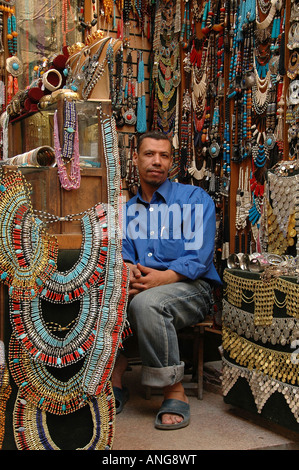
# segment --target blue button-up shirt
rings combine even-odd
[[[124,213],[123,222],[124,233],[123,238],[123,260],[135,264],[140,263],[145,266],[160,270],[170,269],[192,280],[202,278],[217,283],[221,283],[220,279],[213,263],[215,236],[216,229],[215,208],[214,202],[202,188],[169,181],[168,178],[155,192],[150,203],[143,200],[140,188],[136,195],[127,202]]]

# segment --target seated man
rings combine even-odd
[[[136,195],[127,203],[124,224],[123,257],[130,269],[130,279],[128,319],[137,336],[142,365],[142,383],[149,386],[163,387],[164,400],[156,418],[155,426],[160,429],[176,429],[189,425],[190,413],[188,400],[181,382],[184,374],[184,363],[180,361],[177,330],[203,320],[210,310],[212,301],[211,286],[215,283],[221,283],[213,263],[215,231],[216,227],[214,202],[202,188],[173,182],[168,179],[168,172],[172,166],[172,145],[168,138],[160,132],[148,132],[140,137],[133,160],[139,171],[140,187]],[[117,361],[112,376],[116,399],[122,401],[122,386],[121,377],[127,365],[124,356],[120,356]]]

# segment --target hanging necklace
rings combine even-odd
[[[240,167],[239,172],[239,185],[237,190],[236,201],[236,215],[235,222],[236,230],[243,230],[246,228],[249,211],[251,204],[251,196],[249,184],[249,180],[248,176],[249,170],[247,166],[245,173],[243,167]]]
[[[12,327],[15,332],[17,340],[25,347],[27,351],[35,361],[47,364],[52,367],[64,367],[80,360],[84,357],[89,350],[94,340],[94,330],[98,314],[98,306],[101,302],[101,290],[97,288],[93,288],[80,299],[80,311],[74,325],[67,333],[64,338],[53,334],[50,330],[43,317],[41,300],[38,296],[31,300],[10,301],[10,319]],[[59,326],[58,331],[62,332],[70,328]]]
[[[260,168],[265,166],[267,161],[269,158],[269,149],[265,144],[266,138],[265,133],[259,132],[257,128],[253,134],[252,155],[253,161],[256,167]]]
[[[78,42],[72,46],[68,47],[69,58],[68,59],[65,67],[62,74],[66,77],[66,88],[70,88],[72,91],[77,92],[84,78],[81,61],[83,56],[86,52],[86,46],[82,43]]]
[[[143,54],[141,51],[139,54],[138,66],[137,89],[137,121],[136,130],[138,133],[142,133],[146,132],[147,128],[146,117],[146,104],[144,76],[144,67]]]
[[[132,54],[130,51],[127,56],[127,65],[126,84],[124,92],[126,110],[123,116],[126,124],[131,125],[135,125],[137,120],[135,111],[136,103],[136,92],[135,85],[133,81],[133,67]]]
[[[30,189],[18,172],[6,175],[0,180],[0,228],[3,234],[0,254],[1,280],[9,284],[18,281],[18,286],[9,289],[13,331],[9,348],[9,363],[11,373],[20,391],[20,406],[28,403],[36,408],[34,436],[37,442],[45,444],[51,442],[42,415],[46,411],[59,415],[71,413],[90,403],[90,398],[105,392],[114,365],[126,319],[125,315],[128,289],[128,270],[121,257],[121,245],[122,233],[120,215],[121,196],[119,159],[115,121],[99,108],[105,160],[107,169],[108,202],[106,211],[100,204],[82,216],[84,248],[75,267],[66,273],[57,273],[57,243],[50,244],[51,238],[41,231],[41,220],[34,217],[29,198]],[[81,307],[77,321],[63,339],[53,335],[41,316],[43,296],[49,302],[69,303],[79,298]],[[55,362],[57,366],[78,362],[80,370],[69,379],[62,381],[49,372],[47,365],[53,366]],[[18,408],[15,412],[16,439],[21,447],[27,438],[28,422],[23,421],[22,411]],[[93,439],[85,448],[97,448],[99,435],[99,421],[96,422]],[[94,270],[89,276],[85,288],[78,282],[89,268],[90,259]],[[111,403],[112,414],[100,416],[104,424],[113,425],[113,403]],[[100,240],[98,245],[93,245],[93,235]],[[97,263],[92,257],[93,250],[98,253]],[[61,298],[53,296],[56,288]],[[31,267],[30,272],[19,269]],[[34,348],[38,349],[33,360]],[[102,277],[102,283],[97,281]]]
[[[13,428],[15,440],[18,450],[60,450],[60,448],[55,444],[50,435],[47,425],[46,414],[33,404],[24,399],[21,393],[19,392],[16,399],[13,416]],[[91,411],[93,426],[93,434],[91,440],[83,447],[76,450],[111,450],[114,434],[114,399],[111,385],[108,383],[106,387],[99,397],[91,399],[88,403]]]
[[[259,19],[259,14],[258,1],[256,4],[256,23],[257,29],[262,30],[266,29],[271,23],[273,19],[276,12],[276,4],[277,4],[276,0],[271,0],[271,8],[270,8],[266,17],[263,21],[260,22]]]
[[[22,64],[20,60],[17,56],[17,38],[18,34],[16,28],[17,24],[14,9],[10,9],[9,7],[5,7],[9,13],[7,20],[7,40],[8,46],[9,56],[6,60],[6,69],[8,72],[7,95],[7,104],[11,102],[12,97],[19,91],[18,81],[17,77],[23,73],[23,68]]]
[[[101,312],[99,316],[95,337],[84,373],[83,382],[83,387],[87,394],[94,395],[100,393],[111,375],[126,318],[125,313],[126,309],[129,277],[127,268],[122,257],[122,227],[120,219],[121,209],[121,185],[118,144],[115,119],[104,114],[100,107],[100,120],[106,166],[109,170],[108,187],[108,228],[108,254],[101,308]]]
[[[82,379],[86,365],[87,357],[84,359],[78,372],[73,375],[67,380],[60,380],[54,376],[46,366],[31,359],[23,347],[12,333],[10,340],[8,358],[9,356],[9,370],[17,386],[21,391],[23,397],[42,410],[46,411],[59,415],[71,413],[86,405],[90,396],[83,391],[82,384]]]
[[[189,169],[191,165],[192,155],[192,124],[191,101],[191,97],[187,88],[184,93],[183,98],[182,112],[181,131],[180,161],[179,181],[189,181]]]
[[[185,1],[184,17],[180,36],[180,42],[183,48],[186,49],[188,45],[191,34],[190,19],[190,10],[189,1]],[[186,34],[186,39],[184,42],[184,37]]]
[[[35,296],[40,288],[56,269],[58,250],[57,240],[53,237],[51,237],[41,229],[40,225],[36,220],[32,219],[32,229],[35,235],[35,242],[32,248],[30,261],[25,258],[27,240],[22,229],[29,219],[31,220],[33,213],[29,198],[30,190],[29,186],[20,172],[12,172],[2,176],[0,186],[0,278],[9,288],[9,295],[15,298],[30,298]]]
[[[82,91],[82,96],[84,100],[87,100],[95,86],[104,74],[105,68],[107,64],[109,55],[113,52],[112,44],[113,40],[108,37],[100,40],[100,45],[96,53],[89,57],[87,59],[83,65],[82,68],[84,76],[84,81]],[[102,62],[98,62],[100,57],[108,40],[109,42],[106,52],[105,56]]]
[[[109,66],[110,87],[111,101],[113,112],[117,115],[121,108],[123,103],[123,46],[122,44],[117,52],[115,60],[116,64],[115,79],[115,85],[113,79],[113,74],[112,61],[110,61]]]
[[[59,178],[62,188],[69,191],[73,189],[79,189],[81,182],[80,163],[79,142],[78,119],[76,109],[76,101],[65,101],[64,106],[65,113],[64,118],[64,133],[63,148],[61,148],[59,137],[59,133],[57,109],[54,114],[54,144],[55,156],[57,164]],[[66,167],[67,162],[71,163],[70,175],[68,175]]]
[[[134,155],[136,145],[135,144],[135,135],[133,134],[129,134],[128,138],[129,148],[127,161],[126,174],[126,183],[130,194],[134,195],[138,192],[137,191],[139,184],[139,178],[137,166],[133,164],[133,153]]]
[[[180,83],[180,43],[179,39],[180,29],[180,5],[178,1],[175,6],[172,1],[165,4],[161,3],[157,10],[157,14],[155,18],[155,37],[153,42],[155,55],[154,60],[153,74],[155,99],[154,126],[170,136],[174,136],[177,107],[178,86]]]
[[[109,243],[108,236],[107,210],[104,205],[98,204],[95,208],[85,212],[81,220],[83,238],[83,242],[78,260],[70,270],[63,272],[55,270],[52,275],[39,291],[40,297],[53,302],[64,303],[68,303],[78,299],[84,295],[92,286],[103,282],[103,273],[105,273],[105,267],[107,260]]]
[[[92,212],[84,215],[83,224],[86,236],[86,241],[82,255],[74,269],[63,275],[56,272],[57,244],[54,245],[54,253],[46,251],[42,242],[48,238],[39,236],[41,222],[34,219],[31,223],[34,231],[28,231],[25,239],[27,244],[24,250],[18,248],[22,243],[24,214],[28,205],[29,191],[25,191],[22,176],[17,172],[13,173],[14,177],[7,177],[1,181],[0,190],[0,202],[2,210],[0,220],[5,235],[1,239],[5,241],[5,249],[1,250],[2,262],[6,269],[1,271],[1,279],[9,284],[18,282],[17,288],[13,285],[9,292],[16,299],[30,297],[39,293],[40,297],[52,301],[69,302],[84,295],[84,284],[79,284],[85,274],[85,288],[88,288],[103,276],[103,287],[98,308],[98,314],[94,332],[94,340],[91,346],[88,361],[88,368],[84,371],[82,387],[88,394],[93,395],[99,393],[109,378],[126,319],[124,314],[127,300],[128,272],[121,255],[121,232],[119,216],[120,212],[120,178],[119,159],[116,134],[115,120],[103,114],[100,107],[102,133],[104,141],[104,151],[106,164],[108,169],[108,191],[107,224],[100,227],[98,223],[90,223],[96,215]],[[18,265],[27,267],[25,253],[28,258],[36,257],[36,267],[31,264],[31,268],[27,277],[21,272],[11,269],[10,265],[18,255]],[[17,231],[14,240],[17,245],[13,245],[7,230],[10,225]],[[17,200],[16,209],[16,222],[13,217],[14,209],[12,202],[14,196]],[[99,204],[95,210],[101,218],[103,209]],[[90,231],[92,225],[94,226],[95,244]],[[105,256],[107,256],[106,270],[102,273]],[[98,257],[93,257],[92,251],[98,251]],[[20,206],[22,210],[21,215],[17,214]],[[23,200],[19,200],[19,194],[23,195]],[[90,271],[89,262],[90,260],[93,272]],[[21,277],[22,284],[17,281]],[[58,297],[54,293],[56,288]],[[16,185],[18,176],[20,180]],[[3,257],[3,252],[8,254]],[[49,283],[44,282],[49,278]]]

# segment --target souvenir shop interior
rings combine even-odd
[[[0,0],[0,441],[0,450],[125,450],[166,449],[245,450],[251,448],[298,448],[299,414],[299,147],[299,0],[53,0]],[[172,139],[174,154],[170,180],[202,187],[213,199],[216,211],[215,266],[224,284],[214,289],[212,314],[199,333],[199,348],[193,351],[197,330],[181,332],[181,352],[185,362],[192,416],[189,427],[169,434],[154,430],[152,420],[161,396],[158,390],[147,391],[139,383],[140,358],[125,314],[128,298],[128,273],[121,254],[121,204],[137,193],[139,178],[133,159],[138,135],[155,129]],[[126,346],[132,357],[125,377],[131,388],[131,398],[121,414],[116,415],[110,375],[119,349]],[[200,397],[191,389],[200,387],[204,387]],[[195,370],[200,361],[203,375]]]

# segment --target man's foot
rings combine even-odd
[[[185,393],[185,391],[183,386],[180,382],[170,386],[168,386],[163,389],[164,395],[164,400],[171,399],[173,399],[181,401],[188,404],[188,399]],[[169,413],[166,413],[162,414],[161,419],[162,424],[173,425],[177,424],[182,422],[184,418],[181,414]]]
[[[185,394],[183,386],[179,383],[171,387],[164,388],[164,400],[156,417],[155,424],[156,429],[171,430],[180,429],[189,425],[190,419],[190,408],[187,397]]]

